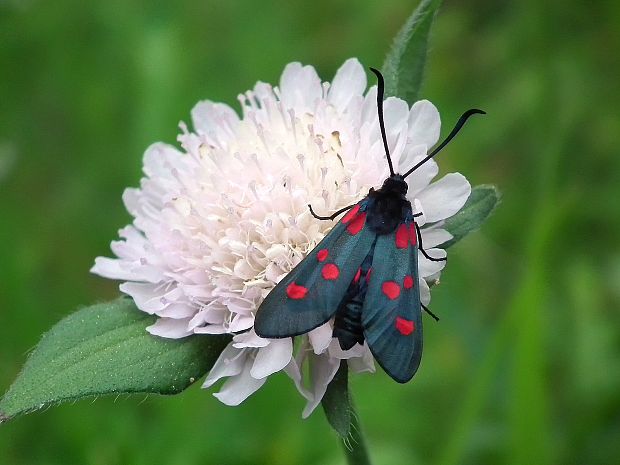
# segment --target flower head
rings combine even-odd
[[[308,402],[304,415],[308,415],[320,401],[343,358],[354,371],[374,371],[373,357],[365,344],[343,351],[335,339],[329,322],[305,335],[295,354],[291,338],[271,340],[258,337],[253,330],[254,315],[263,298],[329,231],[333,224],[314,219],[307,207],[309,203],[322,212],[331,212],[361,200],[370,187],[379,187],[389,174],[377,119],[376,86],[367,90],[366,72],[356,59],[349,59],[341,66],[331,83],[322,83],[313,67],[292,63],[285,67],[278,88],[259,82],[253,89],[239,96],[241,116],[225,104],[202,101],[192,111],[193,132],[181,123],[180,149],[158,142],[147,149],[144,158],[144,174],[139,188],[125,190],[123,200],[134,221],[120,231],[121,240],[111,243],[116,259],[98,257],[91,271],[104,277],[122,280],[121,291],[131,296],[139,309],[159,317],[147,330],[158,337],[179,338],[194,334],[235,333],[233,338],[208,375],[203,386],[208,387],[223,378],[228,378],[216,396],[226,404],[237,405],[258,389],[273,372],[286,371]],[[408,178],[408,197],[421,217],[417,219],[427,251],[436,258],[445,257],[445,251],[436,247],[452,237],[440,224],[462,207],[470,193],[470,185],[461,174],[452,173],[431,184],[438,172],[437,162],[430,160]],[[405,171],[426,156],[427,152],[438,140],[440,128],[439,111],[425,99],[410,107],[402,99],[388,98],[384,103],[385,125],[395,171]],[[431,301],[427,281],[436,279],[445,263],[428,260],[419,254],[420,294],[424,305]],[[310,380],[302,380],[302,366],[308,362]]]

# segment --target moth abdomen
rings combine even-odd
[[[364,344],[364,335],[362,321],[362,310],[368,287],[368,278],[372,263],[376,241],[375,239],[370,251],[361,265],[358,270],[346,293],[345,297],[339,306],[336,312],[334,322],[333,337],[337,338],[342,349],[347,350],[351,349],[356,343]]]
[[[344,301],[339,307],[336,313],[334,322],[333,337],[337,338],[342,349],[347,350],[351,349],[356,343],[363,344],[364,340],[363,330],[361,317],[363,304],[363,297],[358,294],[353,299]]]

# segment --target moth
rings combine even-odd
[[[356,204],[344,208],[329,216],[318,216],[309,204],[311,215],[320,220],[334,220],[338,215],[347,212],[325,237],[266,297],[257,311],[254,327],[257,334],[264,338],[283,338],[304,334],[334,318],[333,337],[337,338],[342,349],[347,350],[358,344],[367,343],[375,359],[389,376],[399,383],[405,383],[413,377],[419,366],[423,349],[422,326],[422,309],[437,319],[421,302],[418,284],[418,251],[431,261],[446,260],[431,257],[423,248],[421,231],[415,219],[423,213],[415,213],[406,197],[408,186],[405,179],[444,148],[473,114],[485,114],[482,110],[472,109],[463,114],[447,137],[422,160],[402,175],[394,172],[387,141],[383,115],[384,80],[382,74],[374,68],[369,68],[378,77],[377,106],[379,123],[390,175],[378,190],[371,188],[366,196]]]

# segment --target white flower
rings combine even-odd
[[[147,149],[144,159],[144,174],[139,188],[127,189],[122,199],[135,221],[120,231],[121,240],[111,243],[116,259],[98,257],[91,271],[104,277],[122,280],[121,291],[131,296],[141,310],[160,317],[147,331],[155,335],[176,339],[192,334],[236,333],[231,343],[222,353],[203,384],[207,388],[223,377],[228,379],[216,395],[224,404],[237,405],[258,389],[270,374],[285,370],[308,401],[305,417],[318,405],[342,358],[356,371],[374,371],[373,359],[366,345],[342,352],[336,340],[332,340],[330,322],[308,333],[295,356],[291,339],[268,340],[258,337],[253,330],[254,313],[265,296],[324,236],[334,224],[314,219],[308,211],[309,202],[318,211],[327,214],[361,199],[371,187],[379,187],[389,174],[378,124],[375,85],[367,91],[366,72],[356,59],[349,59],[342,65],[331,83],[322,83],[313,67],[292,63],[285,68],[277,88],[261,82],[240,97],[242,117],[227,105],[203,100],[192,110],[193,132],[181,123],[180,149],[158,142]],[[424,246],[433,257],[445,257],[445,250],[434,248],[452,237],[438,225],[461,208],[470,194],[470,185],[461,174],[452,173],[431,184],[439,169],[432,159],[408,177],[409,197],[416,212],[423,212],[418,224],[434,223],[422,230]],[[384,102],[385,124],[395,170],[403,172],[422,159],[439,138],[440,120],[437,109],[425,99],[410,107],[402,100],[390,97]],[[431,298],[425,278],[435,280],[445,263],[430,261],[419,255],[421,299],[427,305]],[[309,380],[302,380],[303,364],[310,364]]]

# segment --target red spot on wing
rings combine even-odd
[[[295,300],[299,300],[304,298],[308,292],[308,288],[304,287],[293,282],[287,286],[286,291],[288,297]]]
[[[408,320],[400,317],[396,317],[395,324],[396,329],[404,336],[410,335],[415,329],[415,325],[414,321]]]
[[[321,249],[317,254],[317,259],[320,263],[321,262],[325,261],[329,254],[329,253],[328,249]]]
[[[368,283],[370,279],[372,271],[372,266],[368,271],[365,278],[366,282]]]
[[[417,245],[417,234],[415,222],[411,222],[409,226],[409,234],[412,247]]]
[[[322,275],[325,280],[334,280],[338,278],[339,274],[339,270],[337,266],[334,264],[330,263],[325,265],[324,265],[322,269]]]
[[[387,281],[382,284],[382,290],[383,292],[389,299],[394,300],[399,297],[400,293],[400,288],[399,284],[393,281]]]
[[[361,274],[361,268],[358,268],[358,270],[354,278],[354,283],[358,284],[357,283],[359,282]]]
[[[342,219],[341,221],[345,224],[352,220],[357,214],[360,208],[360,205],[357,205],[348,211]]]
[[[356,235],[358,233],[363,229],[365,222],[366,216],[366,212],[358,213],[353,220],[351,220],[347,227],[347,231],[352,235]]]
[[[403,223],[397,228],[395,239],[396,247],[400,249],[404,249],[408,247],[409,243],[409,234],[407,226]]]
[[[405,289],[410,289],[413,287],[414,283],[414,281],[411,275],[407,275],[404,279],[403,286]]]

